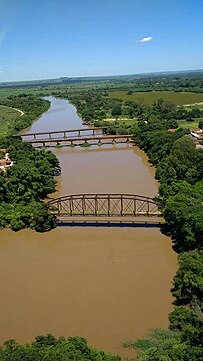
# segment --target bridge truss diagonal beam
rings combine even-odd
[[[130,216],[135,217],[142,216],[146,217],[153,216],[157,217],[162,215],[161,211],[153,198],[138,195],[126,194],[77,194],[75,195],[69,195],[52,200],[47,203],[50,212],[58,216],[97,216],[95,217],[102,216],[110,217],[117,216],[121,217]]]

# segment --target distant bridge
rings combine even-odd
[[[106,127],[90,127],[88,128],[84,128],[74,129],[51,131],[41,132],[37,132],[22,134],[14,135],[14,137],[20,137],[25,140],[25,138],[31,138],[31,140],[32,140],[53,139],[53,134],[55,137],[54,139],[60,138],[80,137],[82,132],[83,134],[88,132],[89,135],[94,135],[99,133],[101,134],[99,135],[104,134],[104,130],[108,128]]]
[[[90,216],[103,217],[138,217],[142,216],[147,217],[161,217],[162,213],[159,209],[157,204],[154,198],[147,197],[138,195],[128,194],[76,194],[74,195],[68,195],[54,199],[48,202],[47,205],[51,213],[59,217],[68,217],[79,216],[86,217]]]
[[[82,140],[83,144],[88,143],[92,145],[94,144],[119,143],[126,143],[132,140],[132,135],[127,135],[123,134],[121,135],[115,134],[117,135],[104,134],[105,127],[98,127],[96,128],[85,128],[68,130],[41,132],[23,134],[15,135],[14,137],[20,136],[24,140],[28,143],[44,146],[44,147],[50,145],[54,146],[59,145],[81,145]]]

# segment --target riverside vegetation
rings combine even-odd
[[[50,334],[46,336],[37,336],[34,342],[29,344],[20,345],[14,340],[10,340],[5,342],[3,347],[0,348],[0,361],[121,361],[121,358],[118,356],[114,356],[108,353],[103,352],[91,347],[89,347],[85,339],[80,337],[70,337],[66,339],[64,337],[56,338]]]
[[[10,125],[11,122],[12,124],[14,120],[19,117],[19,112],[16,110],[12,108],[0,105],[0,135],[6,135],[8,131],[8,129]]]
[[[94,121],[95,125],[106,125],[108,134],[133,132],[134,142],[146,152],[151,162],[156,168],[156,177],[160,183],[159,193],[157,200],[163,210],[165,221],[163,232],[173,238],[174,248],[179,254],[179,269],[174,279],[172,293],[175,298],[175,307],[169,316],[169,331],[155,330],[150,334],[148,339],[123,344],[125,347],[139,349],[138,359],[142,361],[164,360],[169,361],[198,361],[203,358],[203,262],[203,205],[203,149],[195,149],[195,145],[189,134],[189,129],[180,127],[178,122],[183,121],[187,124],[197,118],[199,127],[203,127],[202,110],[197,107],[188,110],[183,107],[178,107],[171,103],[166,102],[160,99],[151,106],[118,100],[108,99],[105,94],[86,94],[75,95],[70,99],[78,108],[79,113],[85,117],[103,116],[104,114],[99,113],[99,109],[118,118],[117,122]],[[119,116],[130,110],[130,116],[136,117],[136,121],[125,125],[119,120]],[[168,128],[175,128],[176,132],[169,132]]]
[[[9,136],[14,134],[19,131],[28,127],[44,112],[48,110],[49,106],[49,101],[40,98],[32,94],[20,93],[22,94],[14,95],[11,92],[11,95],[4,97],[0,97],[0,105],[5,106],[11,108],[15,108],[20,110],[24,112],[24,115],[13,118],[10,118],[10,122],[7,125],[7,130],[6,134]],[[0,137],[1,135],[1,129],[0,131]]]
[[[147,154],[152,163],[156,166],[156,177],[160,183],[159,194],[157,199],[163,210],[165,221],[163,232],[172,237],[175,250],[179,252],[179,269],[174,277],[172,293],[175,298],[175,308],[169,315],[169,331],[157,330],[153,331],[148,339],[127,343],[126,347],[135,348],[139,350],[138,360],[153,360],[181,361],[200,361],[203,357],[203,252],[203,150],[195,149],[194,143],[187,134],[187,129],[178,129],[173,133],[167,132],[167,124],[168,112],[164,117],[165,107],[164,102],[159,102],[153,106],[151,115],[147,114],[147,123],[144,116],[139,119],[138,128],[134,135],[134,140]],[[153,111],[158,106],[159,110],[155,120]]]
[[[49,214],[46,206],[41,200],[51,193],[55,191],[55,183],[54,176],[60,172],[59,161],[52,152],[44,150],[36,150],[31,146],[23,142],[19,139],[13,138],[12,135],[18,131],[31,125],[33,121],[49,108],[49,102],[45,100],[37,98],[36,96],[27,96],[25,93],[18,96],[11,96],[0,101],[1,104],[13,108],[20,108],[25,114],[16,118],[11,121],[6,137],[0,138],[0,147],[7,149],[11,158],[14,162],[13,166],[5,172],[0,172],[0,227],[9,227],[16,231],[29,226],[37,231],[45,231],[49,230],[55,226],[55,220],[53,216]]]
[[[78,112],[82,114],[84,120],[97,120],[96,124],[101,124],[102,117],[111,116],[117,117],[117,122],[110,123],[104,122],[108,127],[107,132],[121,132],[120,127],[127,127],[122,132],[133,132],[134,142],[147,153],[150,160],[156,168],[156,176],[160,183],[159,193],[157,199],[163,210],[165,221],[163,232],[172,237],[175,249],[179,254],[179,269],[174,277],[172,293],[175,298],[175,308],[169,315],[169,331],[154,330],[147,339],[134,341],[125,344],[124,346],[139,350],[137,358],[142,361],[198,361],[203,359],[203,266],[202,262],[203,256],[203,150],[197,149],[190,138],[188,129],[179,127],[180,120],[186,123],[195,119],[202,128],[202,110],[196,107],[188,110],[183,107],[177,107],[160,99],[152,105],[137,104],[131,101],[127,104],[124,100],[108,98],[108,93],[102,92],[81,92],[70,95],[71,101],[77,106]],[[75,338],[57,340],[48,335],[36,340],[33,344],[20,346],[13,341],[8,341],[1,350],[0,356],[2,360],[34,359],[45,360],[67,360],[71,359],[84,360],[120,360],[120,358],[112,358],[102,353],[92,354],[85,351],[87,347],[86,342],[82,339],[81,346],[85,353],[81,354],[81,348],[75,347]],[[51,169],[45,164],[45,169],[49,168],[47,180],[42,182],[40,194],[36,194],[36,183],[33,188],[29,184],[27,197],[42,207],[41,198],[54,187],[53,174],[59,170],[59,166],[55,158],[51,156],[49,152],[32,150],[28,146],[33,166],[40,163],[42,158],[52,163]],[[16,139],[13,156],[19,152],[20,156],[16,157],[16,167],[26,148],[20,148],[26,146]],[[46,211],[46,216],[39,223],[34,220],[35,224],[43,225],[45,219],[48,223],[47,230],[53,222]],[[131,118],[131,123],[124,125],[119,117],[127,113]],[[12,145],[9,139],[1,140],[2,146],[7,144],[12,156]],[[172,133],[167,131],[172,127],[177,129]],[[1,181],[1,190],[5,183],[5,177]],[[27,224],[32,226],[32,214]],[[25,187],[18,195],[25,194]],[[7,187],[12,180],[9,175]],[[35,183],[35,179],[31,177],[30,183]],[[61,89],[61,96],[64,96],[64,89]],[[13,207],[13,214],[15,214],[17,208]],[[20,186],[25,176],[18,185],[20,192]],[[40,344],[41,350],[36,349]],[[23,209],[18,209],[20,214]],[[46,183],[48,179],[53,181]],[[14,203],[18,203],[19,197]],[[70,348],[73,353],[69,354]],[[9,196],[12,198],[12,191]],[[81,339],[76,340],[80,343]],[[5,190],[0,194],[4,194]]]

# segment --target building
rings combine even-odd
[[[13,165],[13,163],[9,157],[9,155],[10,154],[6,153],[5,157],[6,158],[0,159],[0,172],[1,170],[4,171],[9,168]]]

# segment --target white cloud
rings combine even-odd
[[[145,37],[139,40],[137,40],[137,42],[144,43],[149,42],[153,40],[153,37],[149,36],[150,37]]]

